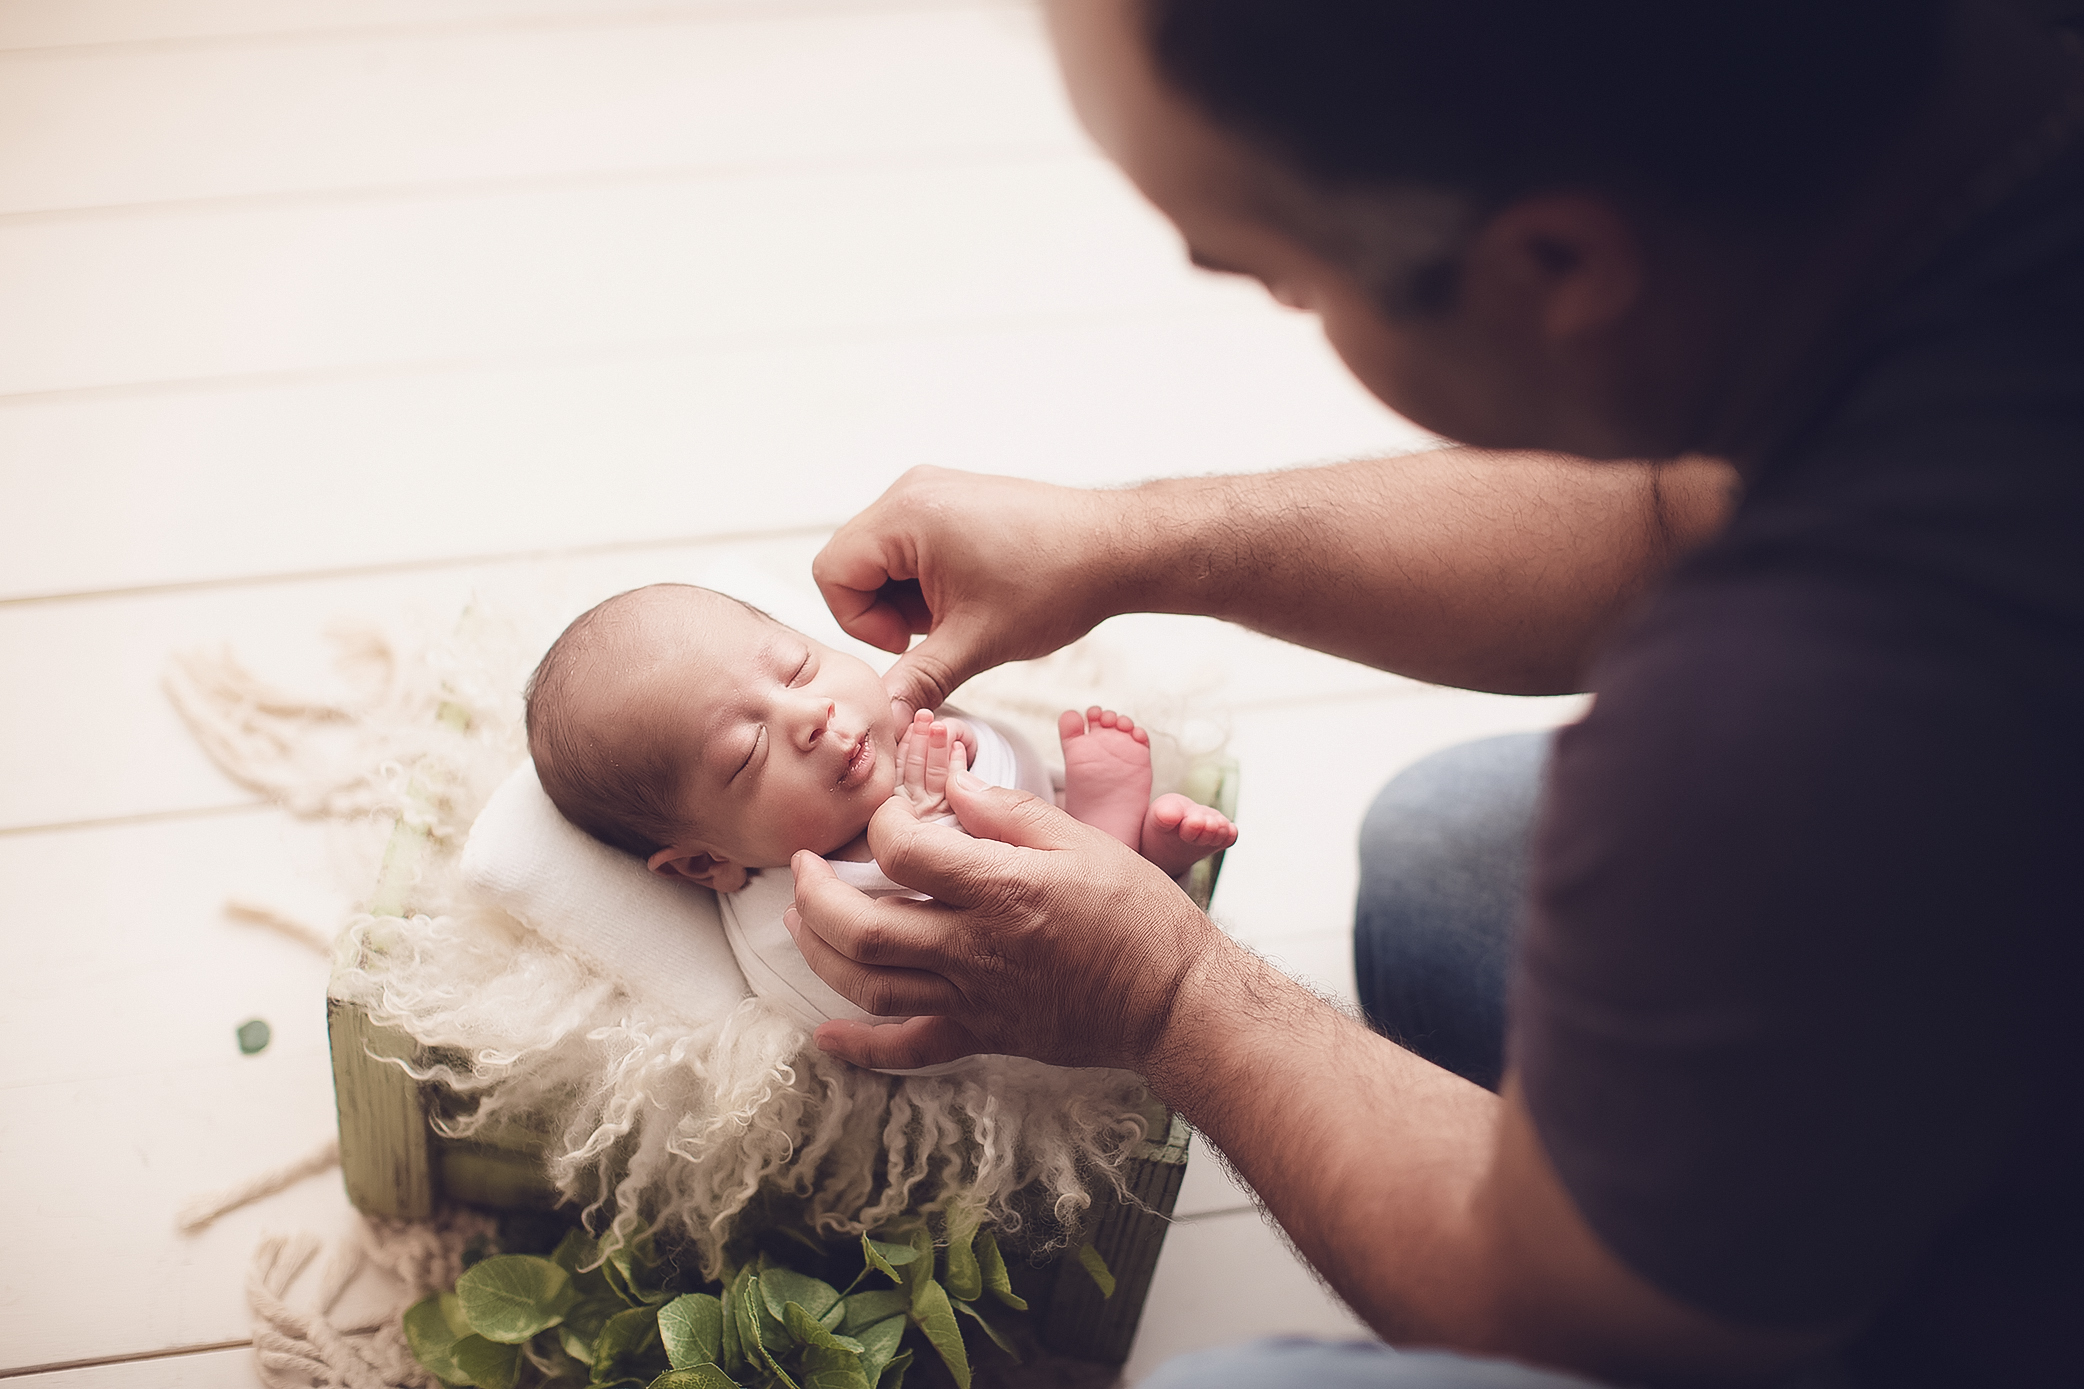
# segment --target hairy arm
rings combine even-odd
[[[1496,1096],[1417,1057],[1334,1011],[1263,962],[1224,941],[1180,991],[1165,1034],[1145,1064],[1152,1086],[1190,1117],[1250,1183],[1308,1260],[1379,1334],[1397,1344],[1441,1346],[1556,1366],[1629,1383],[1745,1383],[1828,1345],[1832,1334],[1769,1332],[1731,1326],[1683,1305],[1642,1280],[1607,1250],[1577,1211],[1547,1160],[1512,1076]]]
[[[1222,617],[1287,640],[1428,681],[1507,693],[1557,693],[1577,691],[1592,651],[1629,604],[1682,554],[1718,530],[1730,507],[1731,474],[1707,459],[1648,465],[1455,449],[1368,462],[1244,477],[1166,481],[1135,490],[1123,523],[1159,540],[1140,554],[1123,547],[1124,584],[1115,605]]]
[[[936,705],[970,675],[1004,661],[1045,655],[1119,612],[1152,611],[1219,616],[1292,641],[1430,681],[1512,693],[1574,691],[1599,640],[1636,597],[1680,555],[1718,530],[1730,508],[1734,481],[1726,466],[1705,459],[1650,465],[1455,449],[1259,475],[1170,480],[1119,491],[1091,491],[932,469],[914,469],[839,532],[814,563],[814,576],[841,625],[860,638],[905,655],[889,676],[893,694],[915,707]]]
[[[1731,1327],[1673,1300],[1636,1276],[1598,1241],[1552,1171],[1510,1080],[1501,1099],[1368,1031],[1224,936],[1156,868],[1107,835],[1034,798],[955,776],[948,795],[970,837],[885,806],[868,831],[878,861],[893,879],[932,894],[932,902],[872,901],[840,883],[815,855],[797,857],[795,907],[784,917],[805,957],[826,981],[872,1013],[909,1018],[894,1024],[825,1023],[818,1044],[861,1065],[910,1068],[984,1050],[1137,1070],[1222,1150],[1337,1292],[1388,1340],[1514,1357],[1636,1383],[1742,1382],[1829,1343],[1832,1333],[1788,1334]]]

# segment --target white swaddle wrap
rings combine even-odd
[[[855,1006],[815,974],[796,947],[781,917],[793,902],[793,873],[785,867],[761,870],[742,891],[718,896],[725,937],[751,991],[812,1028],[827,1020],[884,1021]],[[1049,800],[1055,796],[1048,767],[1018,732],[970,715],[960,715],[975,731],[979,750],[972,772],[988,784],[1024,790]],[[890,881],[874,863],[828,860],[841,880],[873,896],[902,895],[921,896]]]

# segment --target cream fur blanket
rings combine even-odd
[[[973,1207],[1029,1248],[1046,1249],[1073,1238],[1096,1183],[1110,1184],[1152,1120],[1151,1101],[1137,1078],[1119,1072],[1062,1070],[1015,1058],[992,1058],[947,1075],[893,1077],[857,1069],[817,1053],[800,1022],[756,998],[700,1005],[640,970],[623,978],[527,928],[462,877],[459,853],[479,807],[524,755],[517,694],[526,665],[501,656],[489,623],[477,618],[448,640],[408,654],[369,630],[341,636],[347,693],[318,701],[268,688],[227,653],[183,655],[170,668],[167,689],[205,747],[227,772],[293,811],[363,828],[408,827],[389,841],[422,845],[401,891],[410,911],[377,902],[343,926],[330,991],[409,1034],[439,1060],[414,1074],[449,1087],[465,1102],[447,1130],[469,1136],[518,1122],[547,1132],[550,1176],[597,1227],[656,1228],[688,1241],[713,1273],[724,1245],[743,1220],[799,1219],[828,1234],[874,1229],[902,1212]],[[980,711],[1017,720],[1034,712],[1018,706]]]

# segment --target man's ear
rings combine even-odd
[[[1646,268],[1641,238],[1620,209],[1605,198],[1577,192],[1530,196],[1504,208],[1481,230],[1469,260],[1480,260],[1504,293],[1524,299],[1523,312],[1550,344],[1558,345],[1599,333],[1617,324],[1635,308],[1643,293]]]
[[[653,854],[646,863],[650,870],[663,876],[685,879],[720,893],[733,892],[743,889],[749,878],[747,870],[742,866],[699,849],[668,847]]]

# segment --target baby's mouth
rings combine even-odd
[[[858,738],[843,767],[839,783],[841,789],[852,790],[865,782],[874,770],[875,758],[872,735],[865,730]]]

